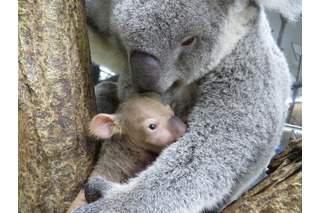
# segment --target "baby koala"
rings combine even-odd
[[[103,139],[110,139],[103,143],[98,161],[89,179],[89,183],[98,176],[100,176],[109,181],[120,183],[125,181],[129,178],[133,177],[138,173],[143,170],[154,161],[161,151],[168,145],[174,142],[186,132],[186,125],[180,119],[175,116],[173,111],[169,105],[165,105],[155,99],[145,96],[137,96],[121,104],[115,114],[98,114],[92,120],[90,126],[91,133],[96,136]],[[77,207],[97,199],[97,195],[89,196],[86,194],[86,199],[84,199],[83,191],[81,191],[68,212]]]
[[[175,116],[173,111],[169,105],[165,105],[155,99],[145,96],[137,96],[121,104],[115,114],[104,114],[102,113],[95,116],[92,120],[90,126],[91,133],[96,136],[103,139],[108,139],[115,135],[118,135],[117,139],[123,138],[128,146],[141,152],[146,152],[146,154],[150,154],[150,152],[159,153],[168,145],[174,142],[186,132],[186,125],[181,120]]]

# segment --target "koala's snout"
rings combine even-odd
[[[186,131],[186,126],[178,117],[174,116],[172,116],[169,120],[169,122],[170,128],[173,134],[177,138],[181,137]]]
[[[136,51],[131,54],[130,58],[131,76],[131,80],[133,85],[135,89],[138,93],[147,92],[151,92],[162,93],[166,90],[165,89],[159,82],[160,78],[161,68],[159,61],[157,58],[151,55],[142,52],[138,52]]]

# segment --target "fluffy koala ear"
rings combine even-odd
[[[285,18],[289,21],[296,21],[299,17],[302,12],[302,0],[255,0],[253,1],[260,5],[261,5],[270,10],[272,10],[278,12]]]
[[[90,132],[94,135],[99,137],[103,139],[111,138],[112,136],[113,135],[118,133],[122,130],[120,130],[120,126],[116,124],[118,124],[118,116],[113,114],[105,114],[101,113],[101,114],[96,115],[92,120],[90,124]]]

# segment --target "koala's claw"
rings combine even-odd
[[[84,191],[85,197],[89,204],[97,200],[105,195],[112,187],[112,183],[99,176],[92,181],[84,186]]]
[[[86,184],[84,188],[84,191],[85,197],[88,203],[91,203],[97,200],[102,197],[102,195],[100,191],[96,189],[92,188],[91,188],[89,184]]]

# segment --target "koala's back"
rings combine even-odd
[[[144,150],[133,149],[131,146],[129,146],[125,139],[115,136],[110,139],[103,142],[100,152],[98,161],[90,177],[89,183],[93,179],[98,175],[110,181],[120,183],[124,182],[130,178],[134,177],[138,173],[143,170],[155,160],[155,156],[145,152]]]

